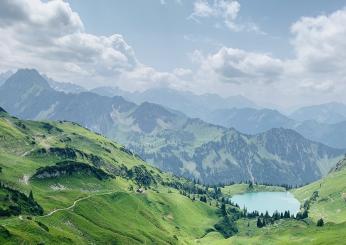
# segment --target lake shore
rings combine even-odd
[[[250,193],[261,192],[286,192],[286,190],[284,187],[276,186],[257,185],[253,185],[251,189],[249,186],[249,184],[235,184],[233,185],[226,186],[223,188],[221,188],[222,193],[226,195],[231,196],[238,194]]]

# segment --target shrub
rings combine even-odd
[[[39,221],[35,221],[41,228],[48,232],[49,232],[49,230],[48,226],[43,223]]]
[[[214,224],[214,228],[224,236],[224,238],[228,238],[234,235],[238,232],[238,229],[234,221],[230,220],[226,215],[220,222],[215,225]]]
[[[324,222],[322,218],[320,218],[317,222],[317,226],[320,227],[324,226]]]

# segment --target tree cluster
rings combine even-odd
[[[41,215],[43,214],[43,209],[35,200],[32,192],[31,190],[28,196],[21,192],[4,184],[4,183],[0,182],[0,190],[3,192],[3,196],[1,197],[5,207],[1,208],[0,209],[0,216],[4,217],[15,216],[22,214]]]

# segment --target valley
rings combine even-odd
[[[93,242],[100,243],[110,241],[135,244],[149,243],[172,244],[260,244],[264,242],[270,244],[301,243],[312,244],[325,241],[328,237],[332,237],[336,243],[346,238],[339,232],[346,227],[346,218],[342,216],[344,210],[340,194],[345,191],[342,184],[336,192],[331,186],[342,180],[346,170],[342,161],[337,166],[325,179],[291,191],[303,204],[322,185],[321,194],[309,204],[309,217],[303,219],[290,217],[276,219],[245,211],[227,199],[237,193],[271,191],[286,191],[283,187],[259,185],[239,184],[218,187],[199,184],[163,172],[149,165],[120,145],[75,124],[68,122],[44,122],[24,121],[10,116],[5,110],[0,110],[0,134],[3,139],[0,144],[0,161],[2,185],[21,192],[30,195],[29,200],[34,200],[44,212],[39,214],[23,209],[24,205],[19,203],[10,195],[11,205],[17,208],[18,212],[0,217],[0,241],[5,244],[15,244],[21,241],[54,244],[81,244]],[[4,189],[0,191],[1,209],[8,207],[4,202]],[[321,228],[316,226],[317,219],[322,217],[327,224]],[[257,228],[258,219],[268,220],[264,227]],[[333,212],[336,202],[341,211],[336,216]]]
[[[308,140],[295,131],[290,129],[276,128],[254,135],[243,134],[236,130],[210,124],[195,118],[190,118],[179,112],[159,105],[146,102],[139,105],[117,96],[113,97],[108,97],[88,92],[84,92],[76,94],[68,94],[54,90],[43,77],[35,70],[23,69],[12,75],[0,88],[0,103],[7,111],[21,118],[35,120],[64,120],[76,122],[85,127],[113,139],[117,140],[145,160],[162,170],[184,177],[201,180],[205,183],[214,184],[247,181],[280,185],[284,184],[293,186],[305,184],[316,180],[326,175],[329,170],[344,155],[344,150],[330,147],[317,142]]]
[[[346,0],[311,1],[177,0],[127,1],[57,0],[0,0],[0,245],[251,245],[346,245]]]

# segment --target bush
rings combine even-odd
[[[228,238],[234,235],[238,232],[238,229],[234,221],[230,220],[228,217],[224,217],[220,222],[215,225],[214,224],[214,228],[224,236],[224,238]]]
[[[8,186],[3,183],[0,182],[0,190],[4,193],[5,197],[4,198],[5,202],[3,208],[0,208],[0,217],[8,217],[13,215],[16,216],[22,214],[38,215],[42,215],[43,213],[43,209],[34,199],[32,192],[30,192],[29,196],[27,196],[23,193]]]
[[[8,238],[12,235],[11,234],[4,226],[0,225],[0,237],[7,238]]]
[[[320,218],[317,222],[317,226],[320,227],[324,226],[324,222],[322,218]]]
[[[48,232],[49,232],[49,230],[48,226],[43,223],[39,221],[35,221],[41,228]]]
[[[128,176],[129,178],[133,178],[138,185],[141,186],[147,187],[151,185],[152,184],[156,184],[155,178],[152,175],[146,168],[144,165],[139,165],[141,166],[136,166],[132,168],[132,169],[128,171]]]

